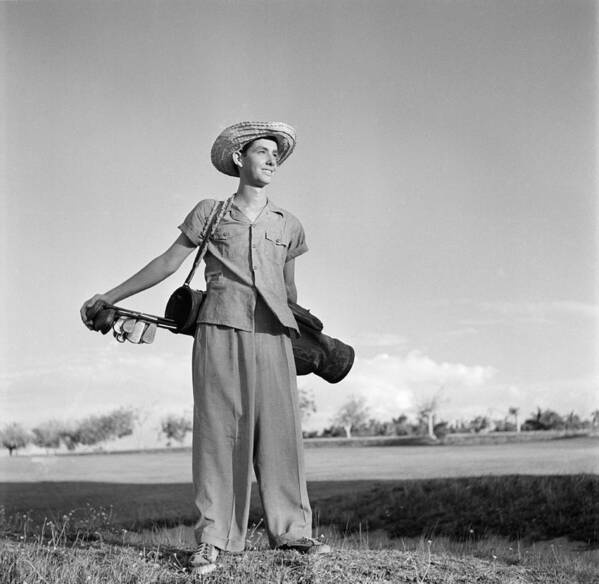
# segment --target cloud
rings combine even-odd
[[[73,419],[123,406],[159,408],[164,411],[171,409],[178,410],[191,407],[192,401],[190,352],[173,353],[132,345],[118,345],[114,343],[92,353],[67,356],[55,364],[46,364],[4,374],[0,378],[0,403],[2,407],[2,422],[15,420],[28,424],[33,424],[52,418]]]
[[[459,299],[442,299],[428,302],[429,306],[445,308],[459,307],[463,309],[468,309],[470,313],[480,312],[480,315],[463,318],[458,321],[461,325],[468,327],[485,327],[505,324],[522,323],[550,323],[559,318],[568,317],[574,317],[590,319],[599,319],[599,304],[569,300],[553,301],[522,302],[496,301],[477,302],[468,298]]]
[[[467,328],[476,330],[478,332],[478,327],[490,327],[505,324],[509,321],[505,318],[468,318],[466,319],[459,319],[459,324]]]
[[[465,390],[480,391],[496,374],[494,367],[477,365],[470,366],[459,363],[438,362],[418,351],[412,351],[403,356],[381,353],[369,359],[356,358],[354,367],[347,378],[338,384],[331,385],[313,376],[304,380],[300,379],[300,386],[312,389],[315,395],[317,411],[309,420],[308,428],[318,428],[330,425],[331,419],[342,404],[352,395],[365,397],[372,417],[388,420],[403,413],[414,414],[421,403],[430,398],[442,387],[450,400],[459,395]]]
[[[520,320],[539,322],[551,322],[551,319],[562,316],[575,316],[594,319],[599,318],[599,305],[595,304],[573,301],[543,301],[539,302],[483,302],[478,305],[483,311],[502,315]]]
[[[574,411],[583,417],[589,417],[592,411],[599,408],[599,377],[590,377],[543,381],[531,383],[508,383],[498,380],[498,373],[493,367],[480,365],[467,365],[459,363],[437,362],[419,351],[413,351],[403,356],[381,353],[370,359],[358,359],[348,377],[337,385],[331,385],[315,377],[300,378],[300,385],[313,390],[318,411],[309,418],[305,428],[315,430],[329,426],[333,417],[344,402],[352,396],[363,396],[366,400],[371,416],[383,420],[388,420],[403,413],[413,417],[420,404],[436,395],[441,387],[439,413],[440,418],[449,421],[462,419],[467,420],[479,415],[487,415],[494,419],[501,419],[508,415],[509,407],[518,407],[523,420],[538,408],[555,410],[562,414]]]
[[[531,416],[538,408],[554,410],[563,415],[574,411],[584,418],[590,417],[592,411],[599,408],[599,379],[589,377],[516,384],[492,383],[484,387],[484,401],[481,401],[481,392],[470,391],[467,389],[460,393],[459,399],[453,400],[444,407],[443,413],[446,419],[469,419],[477,415],[487,415],[494,419],[504,418],[511,406],[519,408],[522,421]]]
[[[473,326],[463,326],[463,327],[450,330],[439,333],[437,336],[444,338],[454,339],[478,334],[479,331]]]
[[[370,358],[357,357],[353,369],[344,381],[332,385],[313,375],[298,378],[298,386],[313,390],[318,411],[309,418],[308,428],[319,429],[330,425],[332,416],[351,395],[364,396],[373,417],[386,420],[404,413],[413,416],[420,404],[434,395],[443,386],[439,415],[445,420],[467,418],[482,414],[502,417],[510,406],[519,407],[525,417],[537,407],[554,409],[563,414],[573,410],[584,416],[599,407],[599,379],[593,378],[540,381],[533,383],[502,382],[496,369],[488,365],[438,361],[420,351],[411,351],[400,355],[382,351]],[[156,411],[161,415],[172,412],[190,411],[193,404],[189,346],[182,343],[180,352],[162,350],[155,346],[144,347],[112,343],[105,348],[77,355],[63,356],[62,361],[0,375],[0,425],[10,421],[19,421],[29,426],[51,418],[74,419],[124,406],[131,406],[144,410],[154,420]],[[148,425],[154,433],[156,421]]]
[[[594,376],[566,379],[556,379],[540,382],[529,383],[521,386],[522,404],[527,413],[532,412],[538,407],[542,409],[551,409],[563,414],[573,411],[584,417],[589,416],[592,411],[599,408],[599,377]]]
[[[370,348],[393,348],[403,346],[407,343],[407,339],[400,335],[393,333],[364,332],[355,335],[347,339],[347,342],[355,346]]]

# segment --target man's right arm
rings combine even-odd
[[[173,244],[163,253],[152,260],[138,272],[114,288],[103,294],[97,294],[85,302],[80,310],[81,317],[85,325],[90,329],[94,322],[87,321],[86,312],[97,300],[102,300],[108,304],[114,304],[147,289],[152,287],[174,273],[196,246],[189,239],[186,235],[180,234]]]

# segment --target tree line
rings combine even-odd
[[[139,416],[136,410],[132,408],[119,408],[105,414],[86,417],[77,421],[67,421],[51,420],[40,424],[31,429],[26,429],[23,425],[16,423],[9,423],[0,429],[0,444],[9,451],[10,456],[16,451],[23,448],[30,444],[48,450],[56,450],[64,446],[68,451],[74,451],[80,446],[93,446],[109,440],[122,438],[133,434]],[[192,431],[192,421],[188,416],[168,414],[162,418],[160,424],[160,431],[166,439],[168,448],[173,442],[183,443],[188,432]]]
[[[449,433],[473,433],[556,430],[590,430],[599,429],[599,410],[595,410],[588,419],[584,419],[574,412],[562,415],[550,409],[539,408],[521,421],[519,407],[508,407],[504,416],[499,418],[481,415],[459,421],[448,421],[441,419],[438,413],[438,402],[435,398],[421,405],[414,420],[403,414],[385,421],[372,417],[364,398],[351,396],[339,409],[332,419],[332,424],[320,431],[304,431],[304,437],[401,436],[428,436],[433,439],[442,438]],[[105,414],[86,417],[78,421],[66,422],[52,420],[40,424],[30,430],[17,423],[9,423],[0,430],[0,442],[11,454],[30,444],[43,448],[56,450],[64,445],[70,452],[81,446],[93,446],[109,440],[132,435],[138,416],[133,408],[119,408]],[[168,448],[175,443],[182,444],[192,428],[192,419],[185,415],[168,414],[161,418],[160,431],[166,439]],[[316,411],[316,406],[313,394],[302,388],[299,393],[299,404],[303,423]]]
[[[58,449],[63,445],[71,452],[81,445],[90,446],[112,439],[117,439],[132,434],[137,413],[132,409],[120,408],[106,414],[89,416],[80,420],[67,422],[56,420],[44,422],[29,430],[17,423],[9,423],[0,430],[0,439],[3,447],[8,449],[10,456],[15,451],[30,444],[47,449]]]
[[[592,412],[590,418],[584,419],[573,411],[563,415],[553,410],[538,408],[522,421],[520,414],[520,408],[512,406],[507,409],[504,416],[493,418],[487,415],[478,415],[468,419],[449,421],[440,418],[438,398],[434,398],[420,405],[415,420],[404,414],[386,421],[372,417],[364,397],[351,397],[343,404],[334,417],[330,426],[319,432],[304,432],[305,437],[376,436],[428,436],[433,439],[441,438],[450,433],[473,433],[563,430],[593,430],[599,428],[599,409]]]
[[[520,422],[520,408],[510,407],[504,417],[493,419],[489,416],[476,416],[469,419],[450,422],[441,420],[436,412],[437,404],[430,401],[420,407],[415,421],[404,414],[386,421],[371,417],[365,398],[359,397],[350,397],[341,407],[333,418],[333,423],[320,431],[303,431],[304,438],[323,437],[384,436],[428,436],[434,439],[441,438],[450,433],[518,432],[523,431],[566,430],[588,430],[599,428],[599,410],[594,411],[589,419],[582,419],[578,414],[571,412],[563,416],[552,410],[539,408]],[[163,418],[161,426],[170,446],[173,440],[182,444],[186,435],[192,428],[192,421],[186,417],[171,415]],[[312,413],[317,412],[314,397],[306,390],[300,390],[299,400],[302,422],[306,422]]]

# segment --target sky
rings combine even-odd
[[[72,419],[122,406],[137,407],[151,416],[191,411],[191,339],[160,330],[154,345],[122,345],[82,326],[78,312],[83,301],[118,284],[170,245],[184,216],[203,197],[225,198],[235,191],[236,183],[210,166],[211,143],[224,127],[242,120],[282,120],[296,127],[298,146],[276,175],[267,195],[301,219],[311,251],[295,262],[300,303],[325,322],[325,332],[355,346],[357,360],[348,378],[333,386],[312,375],[298,378],[300,387],[314,394],[318,409],[308,422],[313,429],[329,425],[337,409],[352,396],[364,396],[373,417],[413,416],[423,403],[438,395],[440,418],[451,420],[487,415],[503,419],[509,407],[519,407],[524,418],[538,407],[587,416],[599,406],[597,259],[597,5],[591,1],[428,1],[383,0],[64,2],[49,1],[0,3],[3,50],[2,72],[1,297],[5,311],[1,329],[0,424],[17,421],[30,426],[50,418]],[[169,293],[183,281],[190,263],[162,284],[122,303],[132,309],[161,315]]]

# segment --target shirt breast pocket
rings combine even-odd
[[[217,229],[213,235],[211,239],[214,241],[225,241],[231,238],[231,233],[229,230],[223,229]]]
[[[211,238],[211,242],[223,257],[229,257],[235,255],[236,251],[234,242],[240,238],[234,238],[233,230],[221,227],[215,231]]]
[[[280,230],[270,230],[266,231],[265,238],[275,245],[282,246],[286,248],[288,244],[283,238],[282,231]]]
[[[286,259],[288,243],[283,236],[282,230],[278,229],[270,229],[265,232],[266,244],[266,252],[270,255],[272,254],[273,259],[279,262],[283,263]]]

